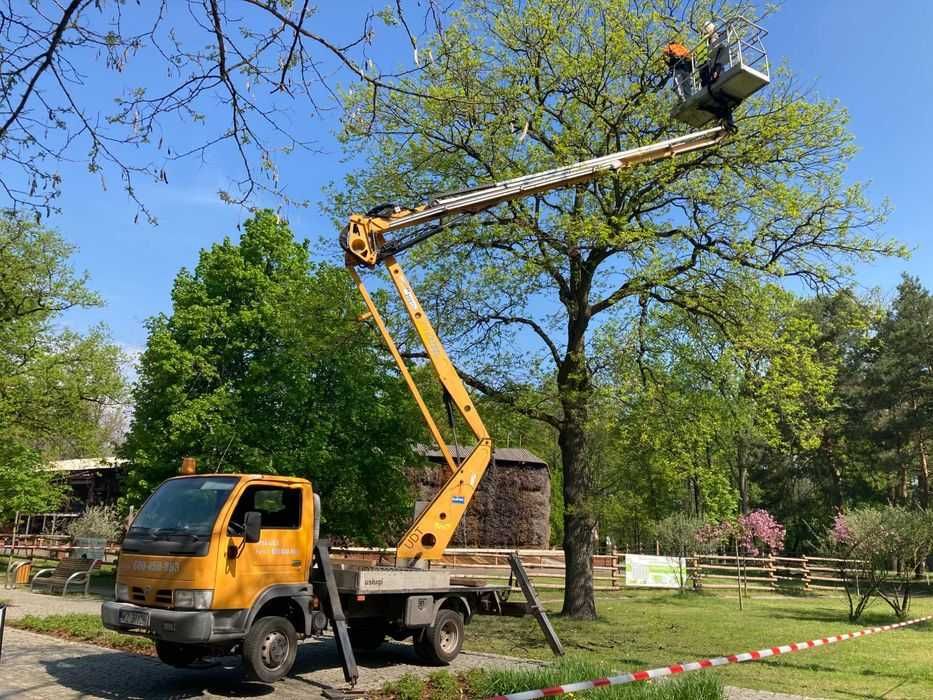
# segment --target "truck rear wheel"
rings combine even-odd
[[[248,676],[255,680],[270,683],[278,681],[290,671],[294,663],[297,650],[297,633],[291,622],[286,618],[275,616],[268,616],[255,621],[243,641],[242,655]]]
[[[158,658],[165,664],[178,668],[186,668],[203,657],[204,650],[197,646],[175,643],[162,640],[156,640],[155,645]]]
[[[464,637],[464,627],[463,616],[454,610],[442,609],[437,614],[434,625],[425,629],[420,638],[415,643],[415,651],[422,660],[433,665],[447,665],[458,656],[461,649]]]

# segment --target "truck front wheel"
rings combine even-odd
[[[276,616],[262,617],[253,624],[243,641],[242,654],[248,677],[267,683],[277,682],[290,671],[295,661],[297,649],[297,633],[291,622],[285,618]]]
[[[415,651],[422,660],[433,665],[448,665],[460,652],[464,637],[464,627],[463,616],[454,610],[442,609],[437,614],[434,625],[425,629],[420,638],[415,643]]]

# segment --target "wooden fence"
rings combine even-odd
[[[695,555],[687,560],[693,588],[705,590],[728,589],[735,590],[741,582],[743,589],[752,591],[792,592],[801,591],[840,590],[844,583],[842,568],[845,564],[845,560],[822,557],[785,557],[781,556],[743,557],[724,555]]]
[[[843,584],[840,570],[843,560],[821,557],[785,557],[773,556],[737,558],[729,555],[694,555],[687,558],[687,586],[696,590],[735,590],[741,581],[742,589],[752,592],[786,592],[840,590]],[[433,567],[449,570],[458,576],[485,580],[495,584],[506,583],[511,579],[507,556],[514,550],[502,549],[451,548],[446,551],[443,559],[433,563]],[[57,560],[65,558],[76,549],[66,535],[18,535],[13,548],[11,535],[0,533],[0,556]],[[540,589],[564,589],[564,555],[562,550],[523,549],[517,551],[535,586]],[[594,589],[601,592],[622,590],[625,586],[625,553],[593,555]],[[332,549],[332,559],[337,568],[357,563],[372,565],[391,565],[394,561],[394,550],[356,547],[338,547]],[[119,552],[119,543],[108,543],[104,562],[115,562]]]
[[[743,590],[781,592],[839,590],[843,584],[840,569],[844,560],[821,557],[743,557],[737,560],[735,556],[721,555],[694,555],[687,558],[687,586],[697,590],[736,590],[740,577]],[[459,576],[481,579],[497,583],[509,581],[510,573],[507,557],[511,549],[461,549],[447,549],[443,560],[433,563],[434,567],[448,569]],[[517,550],[537,589],[563,589],[564,557],[562,550]],[[598,591],[617,591],[625,588],[625,553],[593,556],[594,589]],[[393,551],[361,548],[343,548],[332,550],[336,566],[352,563],[392,564]]]

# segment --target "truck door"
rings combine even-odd
[[[255,483],[244,488],[228,520],[227,529],[228,550],[223,573],[219,578],[228,594],[226,608],[247,608],[263,589],[276,584],[306,582],[311,548],[311,530],[302,524],[312,507],[304,492],[308,490],[299,485]],[[261,513],[262,523],[260,542],[243,544],[245,513],[255,511]]]

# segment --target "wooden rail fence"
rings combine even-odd
[[[843,584],[840,568],[844,560],[821,557],[762,556],[737,558],[733,555],[694,555],[687,557],[687,586],[696,590],[735,590],[739,584],[739,570],[743,589],[751,591],[787,592],[840,590]],[[459,576],[501,583],[510,581],[510,569],[507,558],[511,549],[449,548],[442,560],[434,562],[432,566],[449,570]],[[31,559],[61,560],[76,550],[69,537],[57,535],[17,535],[14,547],[10,535],[0,533],[0,556]],[[563,589],[564,571],[564,555],[562,550],[520,549],[518,553],[536,587],[540,589]],[[622,590],[625,586],[625,553],[593,555],[594,589],[601,592]],[[331,554],[336,568],[358,562],[373,565],[392,565],[395,550],[358,547],[334,547]],[[119,543],[107,543],[105,563],[115,563],[119,552]]]

